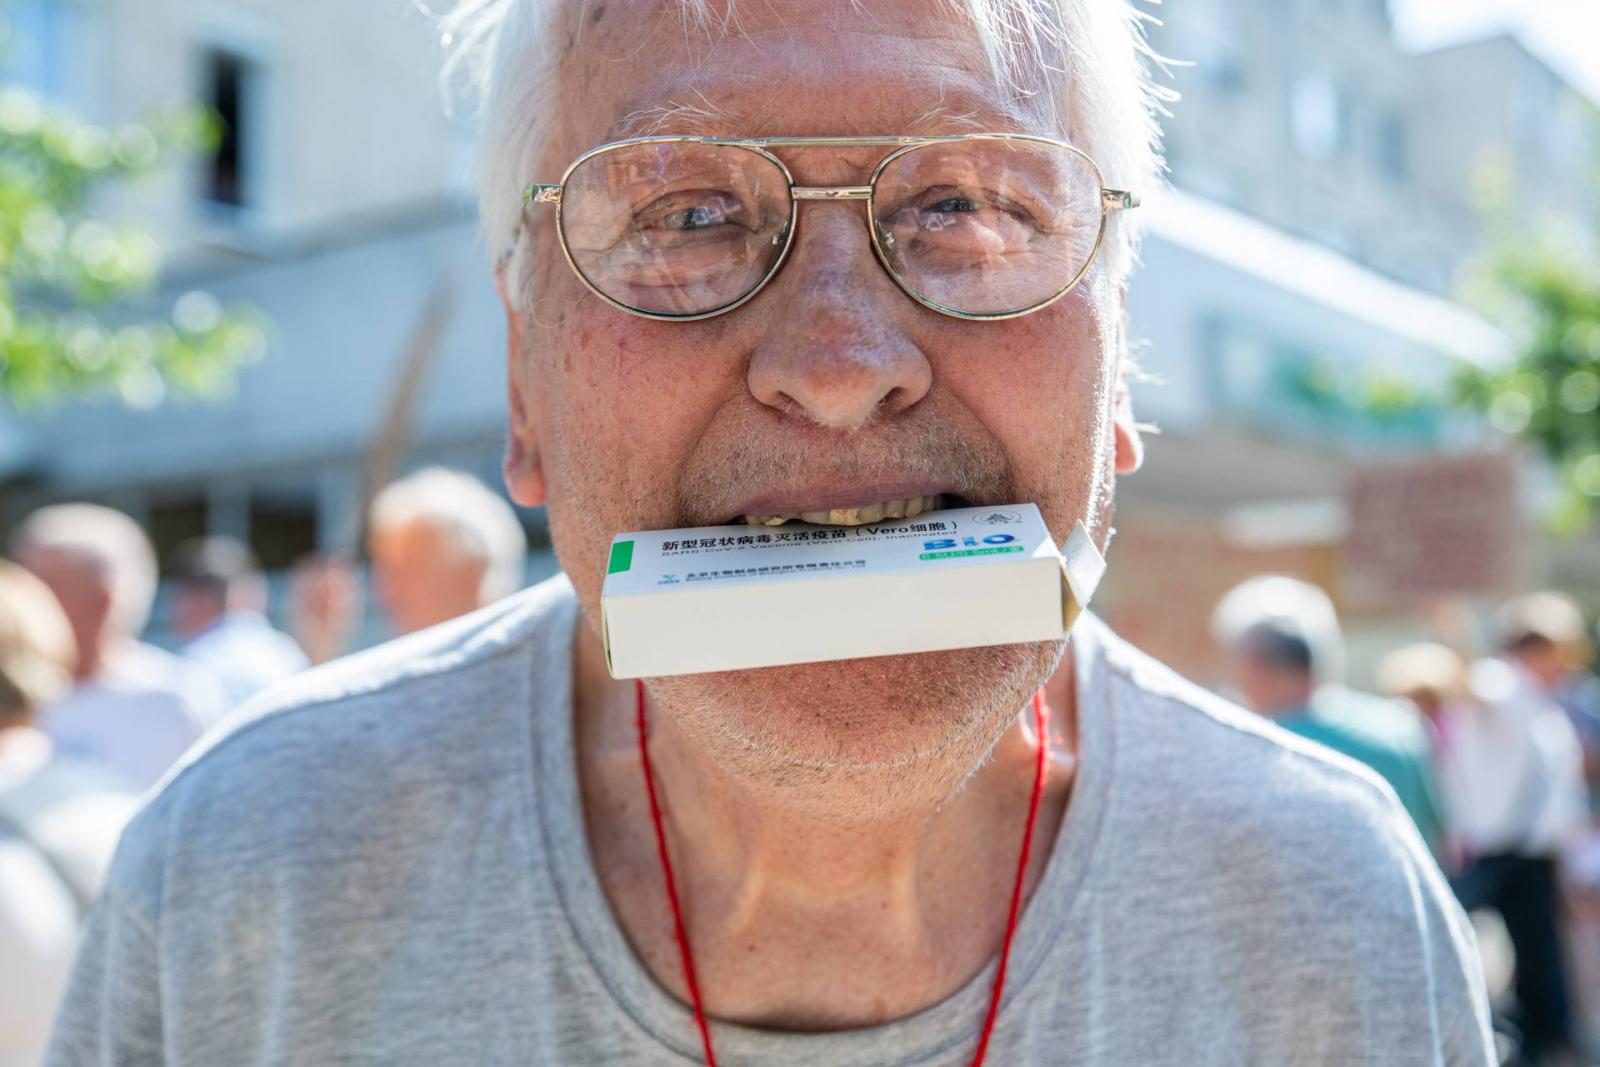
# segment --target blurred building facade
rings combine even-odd
[[[205,531],[248,537],[270,566],[281,567],[305,551],[351,547],[365,462],[384,425],[430,302],[451,303],[410,418],[408,463],[441,462],[471,470],[496,485],[504,390],[503,325],[475,232],[471,199],[471,130],[441,112],[438,35],[420,8],[390,0],[137,0],[17,0],[6,6],[18,47],[8,77],[95,123],[114,126],[198,102],[217,110],[228,126],[216,155],[169,168],[101,208],[148,224],[162,236],[169,259],[161,302],[194,287],[259,308],[271,323],[267,357],[241,373],[235,394],[221,402],[178,397],[140,411],[112,401],[69,404],[9,426],[7,521],[44,499],[88,497],[115,504],[147,522],[163,548]]]
[[[1440,386],[1460,364],[1506,360],[1509,340],[1453,299],[1465,269],[1497,226],[1535,227],[1594,213],[1595,108],[1514,38],[1501,36],[1417,55],[1397,45],[1385,0],[1166,0],[1151,43],[1175,65],[1170,81],[1183,95],[1166,125],[1173,188],[1146,197],[1149,238],[1128,302],[1142,366],[1159,380],[1135,387],[1136,413],[1163,430],[1149,442],[1147,465],[1119,493],[1118,536],[1102,609],[1131,638],[1198,677],[1209,675],[1204,621],[1217,597],[1239,579],[1265,569],[1306,575],[1341,595],[1350,479],[1378,458],[1480,449],[1488,443],[1479,425],[1420,405],[1368,403],[1395,384],[1414,390]],[[10,0],[18,48],[6,74],[98,123],[116,124],[194,100],[214,106],[232,125],[220,150],[138,189],[110,209],[151,219],[171,244],[166,301],[193,285],[261,307],[274,323],[267,357],[241,374],[236,396],[223,403],[178,399],[138,412],[109,403],[72,404],[46,415],[0,416],[0,446],[10,487],[0,523],[45,500],[89,496],[146,518],[162,546],[206,530],[249,537],[270,565],[351,542],[363,471],[386,423],[420,325],[442,291],[454,294],[409,427],[409,462],[450,462],[495,482],[503,430],[504,332],[470,205],[471,132],[439,109],[437,36],[423,12],[392,0]],[[1535,546],[1518,562],[1526,582],[1557,581],[1599,598],[1600,554],[1592,544]],[[1404,604],[1344,604],[1354,615],[1359,671],[1361,635],[1387,636]],[[1500,183],[1500,222],[1484,221],[1478,201]]]
[[[1455,294],[1462,269],[1483,246],[1487,227],[1600,221],[1595,195],[1596,105],[1511,34],[1499,34],[1421,53],[1408,52],[1397,42],[1387,0],[1170,0],[1157,10],[1164,23],[1151,29],[1155,51],[1176,60],[1171,80],[1183,95],[1165,126],[1170,173],[1177,187],[1250,214],[1292,235],[1311,240],[1405,284],[1448,296]]]
[[[1523,456],[1509,455],[1475,422],[1414,399],[1443,388],[1463,363],[1490,367],[1512,357],[1511,340],[1457,301],[1464,283],[1498,241],[1596,228],[1600,110],[1517,39],[1503,34],[1416,54],[1397,44],[1387,0],[1169,0],[1150,36],[1156,52],[1175,60],[1169,80],[1182,95],[1165,124],[1172,190],[1152,198],[1143,270],[1128,296],[1135,335],[1146,340],[1140,362],[1157,380],[1135,388],[1135,411],[1163,430],[1148,449],[1147,467],[1119,489],[1117,556],[1100,608],[1129,636],[1197,677],[1213,671],[1206,622],[1211,607],[1234,583],[1262,570],[1288,572],[1328,587],[1351,625],[1352,673],[1360,680],[1379,650],[1412,631],[1434,593],[1410,593],[1404,580],[1379,596],[1355,549],[1370,557],[1374,525],[1418,537],[1416,569],[1485,601],[1520,586],[1554,583],[1600,605],[1600,543],[1555,541],[1539,535],[1542,470]],[[1501,490],[1462,510],[1462,494],[1485,484]],[[1454,543],[1434,535],[1444,515],[1463,536]],[[1413,513],[1386,516],[1373,499],[1397,501]],[[1385,480],[1412,487],[1410,499],[1381,491]],[[1480,567],[1435,557],[1481,553]],[[1440,485],[1425,476],[1437,461]],[[1184,568],[1159,565],[1181,555]]]

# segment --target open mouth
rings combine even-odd
[[[792,520],[817,525],[858,526],[896,518],[912,518],[925,513],[947,507],[965,506],[965,501],[951,494],[934,494],[895,498],[852,507],[823,509],[781,514],[747,514],[742,517],[743,523],[753,526],[780,526]]]

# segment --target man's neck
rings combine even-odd
[[[972,753],[964,766],[925,777],[965,783],[962,788],[918,795],[914,776],[829,783],[825,799],[801,787],[786,790],[728,770],[685,735],[668,708],[649,708],[649,747],[700,986],[709,1013],[722,1018],[785,1029],[831,1029],[879,1023],[927,1008],[959,989],[986,965],[1000,948],[1035,768],[1036,745],[1031,710],[1020,713],[988,755]],[[612,682],[586,628],[579,627],[576,737],[585,820],[599,879],[625,933],[656,980],[686,999],[645,796],[637,740],[633,683]],[[1068,799],[1075,749],[1074,688],[1066,665],[1046,687],[1051,714],[1052,762],[1025,887],[1029,895],[1043,871]]]

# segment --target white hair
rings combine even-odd
[[[371,506],[369,524],[374,529],[397,529],[420,522],[443,533],[454,549],[486,566],[479,594],[487,602],[509,595],[522,586],[526,553],[526,535],[513,509],[505,500],[468,474],[439,467],[430,467],[393,482],[376,495]]]
[[[1147,46],[1143,24],[1151,19],[1130,0],[946,0],[953,12],[967,19],[985,50],[996,82],[1006,91],[1042,103],[1059,131],[1095,158],[1108,185],[1148,196],[1163,179],[1157,117],[1175,94],[1151,81],[1149,67],[1162,62]],[[439,21],[447,58],[442,81],[451,100],[465,97],[480,120],[478,172],[480,220],[493,260],[504,262],[506,289],[515,306],[521,307],[527,291],[529,259],[525,240],[508,247],[522,213],[521,191],[528,182],[553,178],[533,173],[539,144],[549,135],[550,95],[544,83],[550,78],[554,49],[546,48],[552,0],[459,0]],[[1123,280],[1136,258],[1139,234],[1138,212],[1115,212],[1103,251],[1110,278]],[[731,9],[720,19],[712,12],[712,0],[678,0],[687,29],[726,31],[737,26]]]
[[[1317,586],[1287,576],[1270,575],[1249,579],[1226,594],[1213,613],[1212,628],[1214,638],[1223,648],[1236,649],[1253,634],[1264,628],[1303,641],[1310,655],[1312,674],[1319,683],[1339,682],[1343,675],[1344,643],[1335,608],[1329,596]]]
[[[13,553],[20,557],[37,550],[50,550],[73,554],[98,571],[110,594],[112,619],[120,632],[133,637],[144,629],[154,600],[158,578],[158,566],[152,543],[135,520],[120,511],[96,504],[76,503],[46,506],[34,512],[20,525],[12,540]]]

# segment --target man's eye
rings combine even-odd
[[[922,210],[933,213],[966,213],[980,210],[979,205],[969,197],[961,196],[950,196],[927,206]]]
[[[726,192],[707,191],[675,194],[663,198],[637,212],[632,223],[638,231],[674,234],[711,230],[728,225],[743,225],[750,214],[740,196]]]
[[[718,205],[700,205],[673,212],[665,217],[663,224],[667,229],[690,230],[702,229],[721,224],[727,221],[726,214]]]
[[[1022,201],[998,189],[991,190],[954,187],[950,184],[931,186],[904,201],[904,210],[910,210],[923,228],[935,231],[958,225],[977,224],[1000,225],[1006,219],[1036,228],[1040,226],[1038,213]]]

